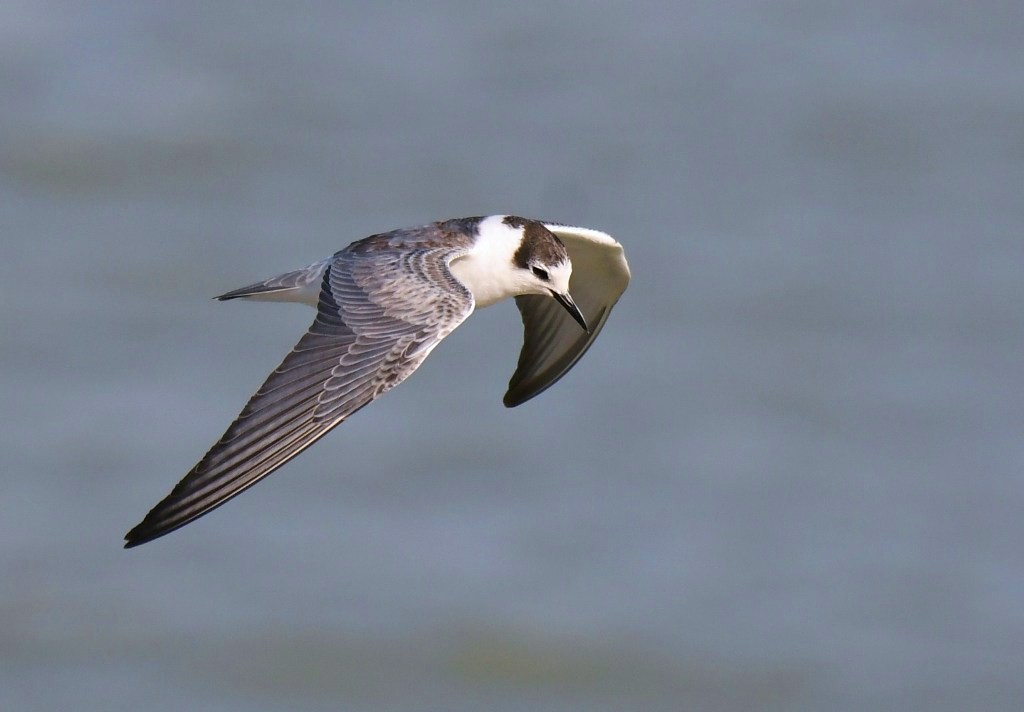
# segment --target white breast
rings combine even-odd
[[[468,288],[473,295],[477,309],[485,307],[507,298],[522,294],[524,290],[524,282],[522,272],[514,267],[513,256],[521,244],[522,232],[521,228],[513,228],[503,223],[505,215],[495,215],[483,219],[479,226],[479,236],[469,253],[453,261],[450,265],[453,275]]]

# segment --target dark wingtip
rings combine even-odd
[[[154,537],[147,536],[145,531],[141,531],[144,523],[144,521],[130,530],[124,537],[125,541],[124,546],[125,549],[130,549],[150,541]]]
[[[129,531],[124,537],[125,541],[124,548],[129,549],[144,544],[167,534],[184,524],[179,524],[178,527],[168,527],[153,516],[154,512],[161,507],[159,503],[143,520]]]
[[[539,393],[530,393],[519,388],[510,388],[503,397],[503,405],[507,408],[513,408],[523,404]]]

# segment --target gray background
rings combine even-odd
[[[5,3],[0,11],[0,390],[0,568],[0,708],[7,710],[737,710],[1013,710],[1024,708],[1024,404],[1024,7],[1018,2],[706,2],[682,3],[373,4],[133,3]],[[510,303],[481,312],[440,347],[414,378],[231,505],[160,541],[125,553],[119,540],[207,449],[313,316],[296,305],[214,304],[209,296],[318,259],[372,232],[443,218],[508,211],[605,229],[625,244],[635,279],[593,350],[558,386],[516,411],[499,404],[519,348],[519,318]]]

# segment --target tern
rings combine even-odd
[[[218,296],[218,300],[244,299],[307,303],[318,311],[310,328],[249,401],[221,438],[167,495],[125,537],[127,548],[146,543],[181,527],[228,501],[295,457],[344,420],[410,376],[436,346],[475,310],[514,297],[524,325],[524,342],[503,403],[508,407],[518,406],[542,392],[566,374],[593,343],[628,284],[630,273],[621,244],[602,231],[504,215],[455,219],[378,234],[357,241],[325,260]]]

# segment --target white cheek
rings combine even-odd
[[[569,291],[571,272],[571,268],[568,268],[553,275],[551,286],[558,292],[565,293]]]

